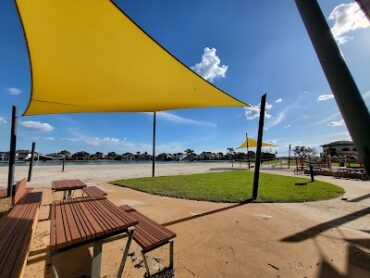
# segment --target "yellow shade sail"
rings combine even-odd
[[[29,52],[32,76],[32,89],[30,101],[24,115],[93,112],[145,112],[184,108],[231,106],[248,106],[247,104],[232,97],[194,73],[150,37],[112,2],[108,0],[63,0],[59,1],[43,0],[16,0],[17,6],[24,29]]]
[[[245,142],[238,147],[236,148],[239,149],[250,147],[249,148],[257,147],[257,141],[251,138],[248,138]],[[277,145],[271,144],[264,142],[262,142],[262,147],[277,147]]]

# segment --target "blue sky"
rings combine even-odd
[[[285,155],[289,144],[314,146],[320,151],[320,145],[335,140],[350,139],[336,104],[295,5],[293,1],[254,1],[240,1],[152,0],[116,1],[118,5],[145,30],[179,59],[218,86],[234,96],[255,106],[248,110],[241,108],[221,108],[168,111],[158,114],[157,145],[158,152],[181,152],[190,147],[197,152],[205,150],[226,152],[226,147],[235,147],[243,142],[246,130],[251,136],[256,137],[258,124],[258,104],[263,93],[267,93],[268,107],[264,139],[279,144],[278,154]],[[38,151],[48,153],[66,149],[72,152],[83,150],[90,152],[102,151],[106,153],[110,151],[124,152],[151,151],[152,115],[141,113],[112,113],[104,114],[55,115],[24,117],[19,118],[18,137],[18,148],[30,148],[32,140],[36,142]],[[30,94],[30,75],[27,52],[21,26],[13,1],[0,1],[0,150],[8,150],[9,144],[11,105],[17,105],[20,115],[25,110]],[[355,80],[368,106],[370,102],[370,80],[368,76],[370,61],[370,25],[353,1],[328,1],[320,0],[320,4]]]

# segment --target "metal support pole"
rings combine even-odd
[[[171,271],[174,267],[174,244],[173,240],[171,240],[169,241],[170,247],[170,253],[169,264],[169,268]]]
[[[250,169],[250,161],[249,148],[248,135],[246,131],[246,135],[247,149],[247,153],[248,165],[248,169]]]
[[[325,74],[343,118],[361,159],[368,174],[370,174],[370,114],[350,72],[343,58],[317,1],[296,0],[296,4],[300,13],[317,55]]]
[[[152,157],[152,177],[155,177],[155,157],[156,137],[156,112],[154,112],[153,117],[153,136]]]
[[[28,179],[28,182],[30,182],[32,177],[33,164],[34,160],[35,146],[36,145],[34,141],[32,144],[31,155],[29,167],[28,177],[27,181]]]
[[[253,186],[253,199],[256,199],[257,197],[259,181],[260,168],[261,164],[262,148],[263,133],[264,123],[265,110],[266,102],[266,94],[264,94],[261,99],[259,123],[258,136],[257,144],[256,157]]]
[[[102,247],[102,240],[99,240],[93,243],[93,251],[92,266],[91,277],[94,278],[100,278],[101,266]]]
[[[117,276],[117,278],[121,278],[123,273],[125,264],[127,259],[128,253],[130,249],[131,244],[134,233],[135,227],[129,227],[128,230],[127,235],[128,233],[128,237],[126,245],[122,259],[120,265]]]
[[[289,144],[289,148],[288,161],[288,169],[290,169],[291,154],[291,144]]]
[[[14,182],[15,162],[16,158],[16,149],[17,129],[17,110],[16,106],[12,106],[12,118],[11,127],[10,142],[9,161],[8,180],[8,184],[7,193],[8,197],[11,197],[12,195],[13,186]]]

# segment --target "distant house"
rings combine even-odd
[[[347,141],[341,140],[343,141],[337,141],[322,145],[324,153],[324,154],[328,154],[331,156],[342,156],[344,155],[353,156],[357,157],[358,155],[357,151],[352,141]]]
[[[8,161],[9,159],[9,153],[7,152],[0,152],[0,161]]]
[[[173,159],[177,161],[183,160],[184,158],[184,154],[182,153],[177,153],[173,154]]]
[[[203,152],[199,155],[198,159],[199,157],[199,160],[215,160],[217,158],[217,154],[210,152]]]
[[[52,160],[61,160],[63,159],[63,155],[62,155],[59,153],[50,153],[52,154],[48,154],[44,157],[50,158]]]
[[[135,160],[135,155],[131,153],[127,152],[122,155],[122,160]]]
[[[25,161],[30,160],[31,156],[31,151],[27,150],[17,150],[16,153],[16,160],[21,161]],[[9,159],[9,152],[0,152],[0,161],[8,161]],[[34,155],[36,157],[40,155],[40,153],[35,152]]]
[[[222,152],[218,152],[216,155],[218,160],[220,160],[224,159],[224,156]]]
[[[168,161],[170,161],[174,159],[172,154],[168,153],[162,153],[157,156],[157,160]]]
[[[16,160],[25,161],[29,159],[30,159],[31,155],[31,152],[28,150],[17,150],[16,153]]]

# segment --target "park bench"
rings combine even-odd
[[[30,192],[26,187],[26,180],[24,179],[16,184],[12,202],[13,206],[9,213],[0,219],[0,277],[22,277],[25,268],[28,255],[28,251],[31,240],[36,227],[38,213],[42,198],[42,192]]]
[[[103,197],[107,196],[107,193],[104,191],[100,189],[96,186],[88,186],[83,189],[83,193],[88,196],[91,197]]]
[[[362,168],[344,168],[341,167],[336,170],[338,171],[334,173],[334,176],[337,178],[358,179],[365,180],[369,179],[364,169]]]
[[[141,252],[146,269],[146,275],[151,276],[148,264],[146,258],[145,254],[153,250],[170,243],[170,248],[169,265],[168,269],[171,270],[173,269],[173,240],[177,235],[165,227],[156,222],[142,214],[133,208],[127,205],[124,205],[119,207],[129,214],[129,215],[139,222],[135,227],[135,231],[133,237],[136,243],[142,248]]]

